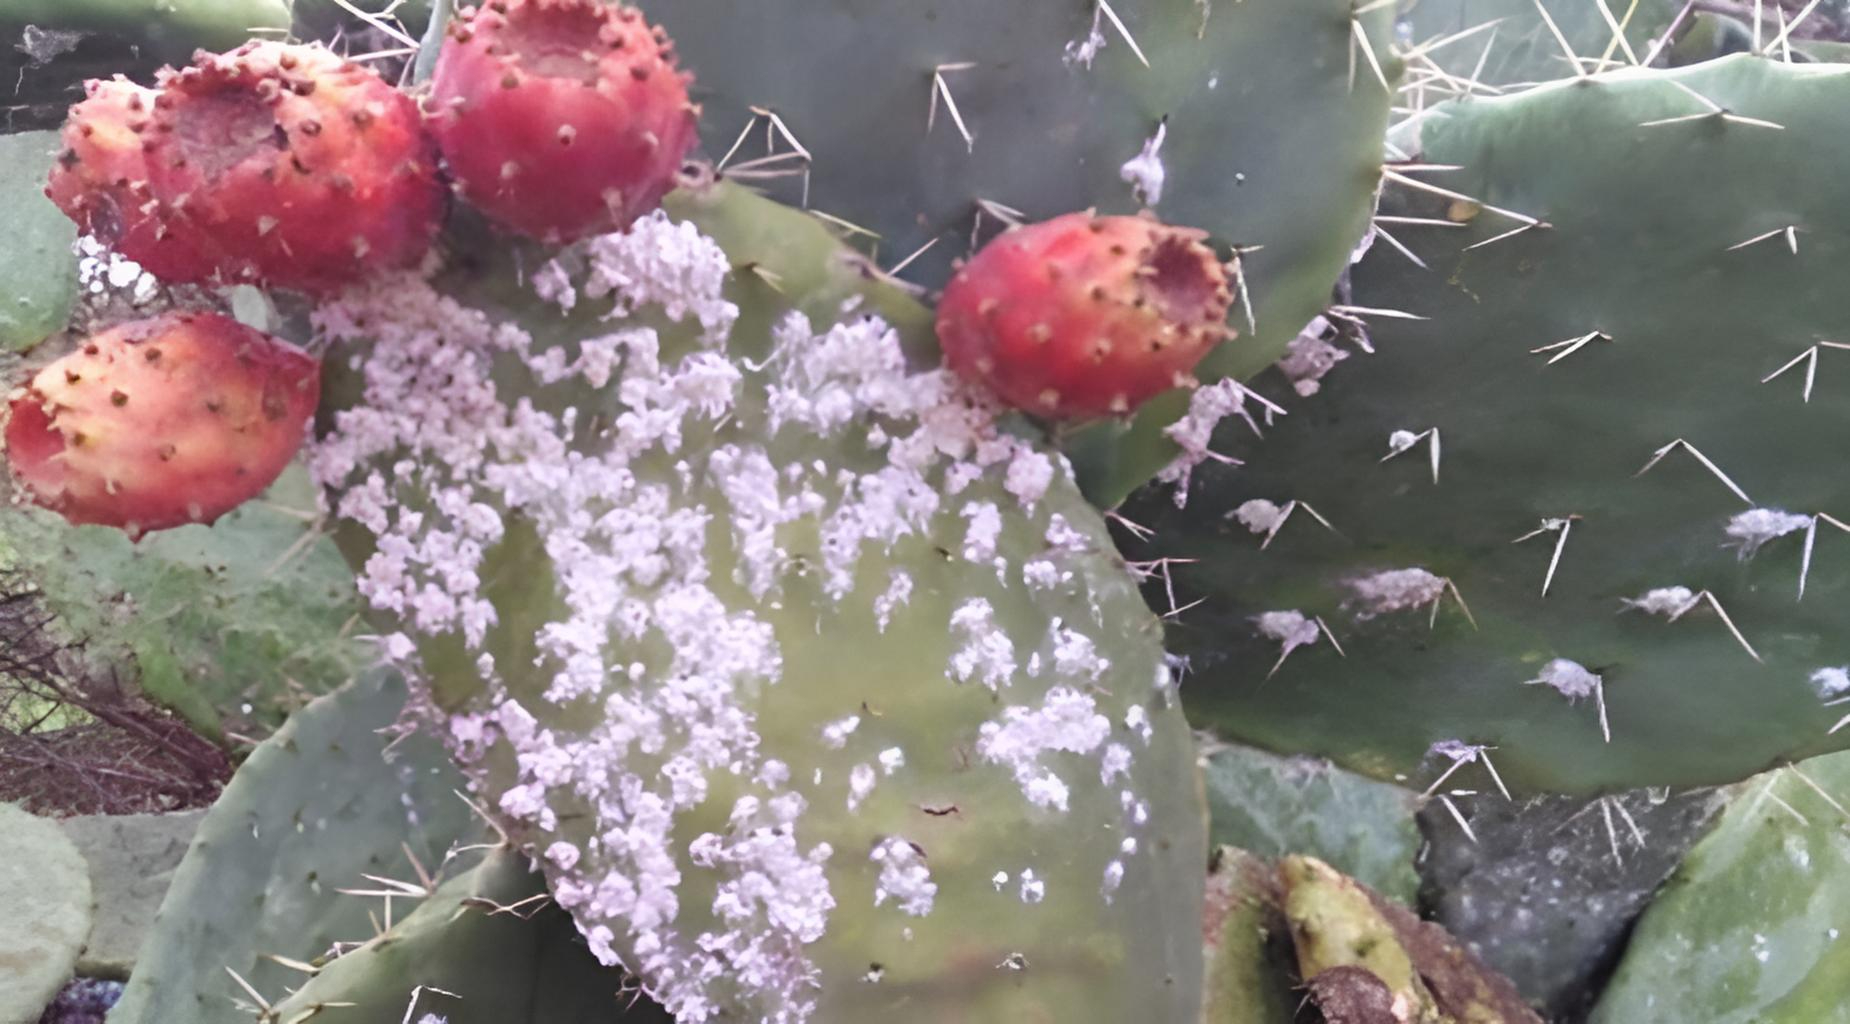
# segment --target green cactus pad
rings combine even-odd
[[[1623,45],[1595,0],[1513,0],[1411,0],[1403,6],[1402,22],[1416,49],[1429,47],[1432,60],[1449,74],[1498,89],[1550,81],[1635,63],[1650,54],[1653,42],[1673,20],[1683,4],[1679,0],[1604,0],[1607,10],[1625,31]],[[1450,91],[1443,83],[1435,88]]]
[[[1312,856],[1403,904],[1413,905],[1420,881],[1413,868],[1423,840],[1415,818],[1415,795],[1400,787],[1359,776],[1314,758],[1288,758],[1240,745],[1215,745],[1206,752],[1204,771],[1210,816],[1210,837],[1215,846],[1236,846],[1256,856],[1275,858],[1294,853]]]
[[[1141,204],[1121,172],[1168,119],[1160,156],[1165,174],[1156,211],[1170,222],[1206,228],[1224,245],[1264,246],[1244,258],[1256,333],[1239,313],[1232,319],[1244,336],[1210,355],[1198,373],[1205,381],[1266,367],[1323,305],[1367,223],[1378,176],[1389,95],[1354,40],[1364,30],[1386,78],[1396,73],[1388,48],[1391,12],[1380,8],[1356,18],[1351,0],[1163,0],[1095,6],[1085,3],[865,0],[842,3],[735,3],[728,0],[646,0],[640,5],[667,28],[696,79],[706,148],[716,158],[742,143],[726,167],[743,181],[878,234],[878,262],[889,267],[935,240],[903,276],[936,287],[970,247],[980,200],[1015,209],[1031,221],[1093,206],[1106,213],[1135,211]],[[1082,483],[1093,499],[1110,506],[1166,465],[1178,450],[1161,431],[1183,414],[1187,398],[1173,393],[1147,406],[1129,427],[1103,423],[1070,442]],[[768,141],[788,155],[794,144],[755,109],[772,113],[810,158],[762,164]],[[1111,18],[1119,18],[1149,65],[1142,64]],[[1080,51],[1093,38],[1102,46],[1088,62]],[[984,240],[1001,225],[994,216],[984,216]],[[808,170],[768,182],[754,174]],[[849,82],[856,102],[842,102]]]
[[[669,1017],[643,999],[622,971],[601,966],[580,941],[568,917],[545,897],[544,879],[519,852],[504,848],[489,853],[477,866],[446,881],[393,928],[330,962],[276,1006],[270,1019],[283,1024],[393,1024],[435,1016],[447,1024],[671,1024]]]
[[[477,833],[479,823],[455,792],[464,783],[439,747],[416,735],[395,743],[384,733],[398,721],[405,700],[405,686],[389,673],[372,673],[307,706],[248,757],[204,821],[175,875],[121,1001],[110,1014],[110,1024],[249,1024],[248,997],[228,973],[234,971],[267,999],[276,1000],[305,976],[272,956],[313,964],[335,943],[370,935],[369,915],[380,912],[376,902],[336,892],[343,888],[378,889],[365,875],[416,881],[406,850],[434,873],[457,842]]]
[[[9,242],[0,252],[0,280],[7,281],[5,300],[0,302],[0,355],[30,348],[62,327],[75,301],[78,281],[74,225],[43,195],[43,183],[59,146],[57,136],[51,132],[30,132],[0,137],[0,222],[8,225]]]
[[[0,531],[17,550],[17,564],[43,592],[46,606],[95,664],[130,675],[148,698],[174,710],[201,732],[219,738],[228,720],[244,731],[267,732],[305,700],[340,685],[360,664],[364,653],[351,637],[358,611],[351,578],[332,542],[315,528],[315,493],[298,467],[286,473],[262,500],[245,505],[211,526],[191,526],[152,534],[136,543],[114,528],[69,525],[54,514],[31,508],[0,507]]]
[[[1850,988],[1850,877],[1844,871],[1846,799],[1850,797],[1850,754],[1838,752],[1747,781],[1710,835],[1697,844],[1637,925],[1619,967],[1591,1017],[1592,1024],[1623,1024],[1643,1020],[1697,1020],[1710,1024],[1839,1024],[1850,1019],[1844,995]]]
[[[904,352],[931,354],[928,313],[874,276],[816,220],[725,183],[678,194],[669,212],[560,254],[475,250],[428,286],[404,279],[321,309],[337,403],[310,463],[331,486],[363,594],[392,617],[386,651],[416,664],[448,719],[449,740],[602,959],[626,963],[683,1020],[1120,1021],[1141,1013],[1179,1020],[1200,1010],[1202,868],[1207,849],[1191,739],[1169,685],[1159,627],[1061,460],[997,427],[993,413],[942,371],[909,369]]]
[[[1850,431],[1850,351],[1838,340],[1850,303],[1839,279],[1850,250],[1850,196],[1837,169],[1850,163],[1850,69],[1739,57],[1670,72],[1625,72],[1452,107],[1425,120],[1423,160],[1465,169],[1425,176],[1483,203],[1405,201],[1396,213],[1465,220],[1463,228],[1415,227],[1403,234],[1431,271],[1378,244],[1356,275],[1356,304],[1428,318],[1374,317],[1374,356],[1352,356],[1254,443],[1246,423],[1227,422],[1217,441],[1245,467],[1209,467],[1184,511],[1154,497],[1130,516],[1157,531],[1149,553],[1199,560],[1172,566],[1177,601],[1207,600],[1170,633],[1195,670],[1184,690],[1196,723],[1271,749],[1311,753],[1424,790],[1457,764],[1448,786],[1572,792],[1736,781],[1772,763],[1850,744],[1827,700],[1849,688],[1850,642],[1842,611],[1850,580],[1850,493],[1840,467]],[[1779,189],[1709,189],[1710,182],[1756,180],[1771,166],[1791,179]],[[1275,374],[1255,386],[1282,397],[1290,384]],[[1492,206],[1551,224],[1504,237],[1525,224]],[[1295,513],[1264,543],[1289,501]]]

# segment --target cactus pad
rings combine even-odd
[[[286,473],[259,501],[237,509],[212,526],[190,525],[132,542],[117,529],[73,526],[41,509],[0,507],[0,529],[22,569],[43,592],[45,603],[94,668],[131,677],[146,697],[181,714],[196,730],[217,738],[227,728],[262,734],[307,698],[335,688],[360,665],[363,653],[349,634],[358,609],[351,573],[313,518],[314,492],[299,467]]]
[[[1161,651],[1160,631],[1061,460],[1008,433],[944,371],[910,371],[906,351],[930,352],[929,314],[874,278],[814,220],[728,185],[692,188],[633,228],[548,258],[533,250],[459,263],[430,287],[401,280],[320,310],[331,365],[355,371],[329,390],[361,405],[336,411],[310,462],[330,487],[363,593],[395,623],[386,650],[418,667],[455,748],[603,961],[624,963],[681,1020],[1117,1020],[1161,1006],[1170,1017],[1199,1006],[1201,866],[1207,851],[1190,741]]]
[[[1621,964],[1590,1019],[1596,1024],[1613,1024],[1646,1019],[1700,1020],[1714,1024],[1807,1024],[1847,1020],[1844,994],[1850,982],[1850,961],[1843,932],[1850,914],[1850,882],[1843,872],[1845,795],[1850,792],[1850,754],[1838,752],[1749,780],[1708,837],[1696,845],[1635,928]]]
[[[274,1007],[271,1019],[286,1024],[314,1021],[324,1024],[378,1024],[435,1017],[449,1024],[563,1024],[567,1022],[670,1024],[658,1008],[637,999],[633,979],[596,961],[573,930],[570,919],[546,898],[544,880],[517,851],[502,847],[488,854],[479,864],[441,884],[401,922],[359,947],[343,953]]]
[[[388,673],[373,673],[311,704],[251,754],[208,814],[174,877],[123,997],[110,1016],[111,1024],[248,1024],[247,996],[227,968],[270,1000],[302,981],[303,974],[271,957],[312,964],[336,942],[364,937],[376,905],[335,891],[348,887],[375,888],[364,876],[415,878],[406,850],[433,872],[456,842],[476,833],[479,824],[452,791],[464,784],[440,748],[415,735],[394,745],[389,761],[384,753],[404,702],[405,686]]]
[[[1424,161],[1464,168],[1430,178],[1477,201],[1406,202],[1398,212],[1463,224],[1408,236],[1430,272],[1379,246],[1356,272],[1356,303],[1425,317],[1376,321],[1373,355],[1342,366],[1255,442],[1246,423],[1228,422],[1217,440],[1246,467],[1210,467],[1181,513],[1157,498],[1131,515],[1157,531],[1152,553],[1200,560],[1173,568],[1177,601],[1209,600],[1170,632],[1197,672],[1184,689],[1198,723],[1273,749],[1320,753],[1368,773],[1480,789],[1575,791],[1738,780],[1772,762],[1850,744],[1829,701],[1850,690],[1842,604],[1850,588],[1850,493],[1838,468],[1850,430],[1850,354],[1839,332],[1850,306],[1837,280],[1850,248],[1850,202],[1837,169],[1850,160],[1850,69],[1740,56],[1673,72],[1627,71],[1449,107],[1423,121]],[[1684,183],[1750,179],[1775,165],[1797,178],[1777,191],[1687,189]],[[1256,386],[1285,394],[1273,376]]]
[[[42,183],[59,145],[54,132],[29,132],[0,137],[0,222],[7,223],[10,242],[0,253],[0,280],[7,281],[7,301],[0,305],[0,355],[33,347],[63,325],[75,301],[78,282],[77,263],[70,249],[76,241],[73,227],[42,194]]]

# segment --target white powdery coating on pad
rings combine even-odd
[[[1830,699],[1850,693],[1850,665],[1840,667],[1821,667],[1810,674],[1810,681],[1822,699]]]
[[[860,715],[852,715],[843,719],[830,723],[822,729],[823,744],[830,749],[842,749],[861,723]]]
[[[1255,618],[1255,625],[1261,636],[1282,644],[1285,656],[1300,647],[1316,643],[1321,635],[1321,628],[1314,619],[1308,618],[1298,610],[1266,611]]]
[[[1754,508],[1734,515],[1724,529],[1743,560],[1753,557],[1762,546],[1770,541],[1807,528],[1812,522],[1811,517],[1770,508]]]
[[[1013,643],[1004,630],[997,625],[993,607],[987,599],[975,598],[962,603],[951,615],[952,633],[961,639],[961,646],[951,655],[950,675],[959,682],[977,680],[993,691],[1009,684],[1017,668]]]
[[[1672,618],[1678,617],[1693,607],[1699,598],[1690,588],[1681,586],[1655,588],[1636,598],[1623,599],[1624,607]]]
[[[1160,156],[1160,149],[1166,137],[1166,122],[1160,122],[1154,135],[1147,140],[1138,154],[1125,162],[1120,169],[1120,178],[1131,186],[1133,194],[1142,205],[1153,208],[1160,203],[1166,178],[1166,170]]]
[[[1293,383],[1293,388],[1300,397],[1310,397],[1321,391],[1321,380],[1340,362],[1350,357],[1350,352],[1331,343],[1328,339],[1336,333],[1334,327],[1326,317],[1318,314],[1288,345],[1286,354],[1276,365]]]
[[[548,830],[556,827],[549,792],[564,789],[593,810],[596,826],[588,846],[549,846],[554,890],[602,961],[626,960],[681,1020],[702,1021],[738,999],[778,1009],[764,1020],[793,1024],[811,1013],[815,969],[802,948],[822,935],[833,901],[825,871],[827,844],[802,849],[794,826],[806,804],[758,752],[759,739],[739,691],[776,682],[782,658],[769,625],[722,602],[706,584],[709,511],[632,472],[635,457],[680,449],[684,433],[730,414],[741,374],[718,350],[738,313],[719,293],[730,263],[711,241],[656,214],[628,233],[587,243],[587,296],[613,295],[622,309],[659,304],[673,319],[697,319],[709,347],[667,363],[652,329],[632,328],[583,342],[571,361],[558,348],[535,354],[530,337],[513,325],[498,325],[408,278],[321,308],[316,319],[324,338],[363,341],[365,404],[338,414],[331,437],[312,448],[309,464],[320,482],[337,487],[383,456],[397,457],[392,484],[350,490],[340,512],[374,531],[377,551],[363,575],[362,590],[375,607],[397,612],[421,636],[457,635],[478,653],[495,618],[477,575],[485,549],[500,540],[506,513],[517,511],[532,524],[552,568],[566,618],[546,624],[534,636],[541,656],[554,667],[547,697],[556,701],[600,700],[604,714],[587,736],[554,734],[514,702],[501,703],[489,720],[514,751],[518,774],[497,803],[503,814]],[[578,416],[503,402],[488,371],[495,356],[524,361],[540,383],[574,378],[616,389],[626,410],[607,427],[610,444],[601,454],[572,450]],[[759,534],[786,512],[750,449],[740,449],[728,468],[742,584],[761,592],[769,575],[753,562],[776,554]],[[718,771],[756,779],[763,792],[739,799],[730,829],[678,852],[673,836],[677,816],[706,799],[708,776]],[[697,936],[678,930],[680,883],[690,867],[713,873],[713,914],[726,927]],[[613,639],[630,642],[660,636],[668,663],[611,672]],[[543,285],[559,302],[569,281]],[[399,488],[429,501],[399,503]]]
[[[874,895],[874,906],[883,906],[890,898],[902,912],[912,916],[925,916],[931,912],[938,888],[931,880],[930,872],[917,848],[905,839],[889,838],[874,847],[869,859],[881,865]]]
[[[1005,708],[1000,720],[982,724],[976,751],[986,761],[1008,766],[1030,803],[1063,811],[1068,809],[1069,786],[1044,761],[1053,753],[1091,754],[1107,741],[1111,728],[1110,720],[1098,712],[1093,696],[1062,686],[1049,690],[1039,708],[1016,706]]]
[[[902,570],[895,569],[890,573],[888,589],[874,601],[874,607],[878,628],[883,633],[890,624],[894,613],[909,602],[913,587],[913,581],[910,574]]]
[[[1210,443],[1214,432],[1222,420],[1231,415],[1247,416],[1244,409],[1246,390],[1238,381],[1228,378],[1196,389],[1191,396],[1189,410],[1181,419],[1164,429],[1164,433],[1181,449],[1180,453],[1157,474],[1157,481],[1175,485],[1174,500],[1178,507],[1186,506],[1189,484],[1193,471],[1211,456]]]
[[[1570,701],[1577,701],[1594,695],[1602,683],[1602,677],[1592,672],[1579,663],[1569,659],[1557,658],[1547,663],[1535,678],[1527,680],[1525,684],[1550,686]]]
[[[1440,599],[1447,585],[1445,579],[1421,568],[1408,568],[1384,572],[1351,580],[1348,585],[1355,599],[1358,619],[1365,620],[1384,614],[1427,607]]]
[[[1431,744],[1428,750],[1428,756],[1441,756],[1455,762],[1466,763],[1473,763],[1488,749],[1480,744],[1473,744],[1457,739],[1442,739]]]
[[[911,538],[947,535],[961,519],[972,562],[987,559],[1017,501],[1031,518],[1051,484],[1071,477],[1067,463],[995,428],[996,409],[944,371],[909,372],[895,331],[868,316],[818,332],[794,313],[776,325],[767,361],[742,368],[723,351],[738,311],[722,297],[730,261],[712,241],[655,213],[624,234],[590,240],[541,270],[534,286],[559,307],[608,298],[621,311],[656,305],[672,320],[699,323],[700,343],[691,352],[632,322],[568,346],[540,347],[517,325],[496,323],[412,278],[395,279],[321,307],[316,324],[325,341],[353,343],[365,395],[308,454],[316,480],[341,495],[336,514],[372,533],[377,552],[360,580],[368,602],[401,618],[387,652],[413,672],[424,640],[459,643],[486,683],[484,697],[445,723],[452,748],[481,784],[490,748],[512,753],[494,805],[542,850],[552,889],[599,959],[633,969],[678,1020],[802,1024],[815,1014],[818,971],[804,947],[822,939],[841,894],[830,888],[830,844],[817,841],[804,815],[842,816],[843,779],[853,802],[892,800],[877,780],[905,769],[905,752],[890,745],[852,771],[832,768],[824,801],[822,770],[796,772],[764,750],[753,709],[774,695],[786,666],[770,616],[791,573],[820,568],[822,590],[849,612],[872,605],[882,629],[912,601],[912,576],[893,568],[883,595],[847,603],[864,556]],[[1069,785],[1046,762],[1061,753],[1094,755],[1076,785],[1125,781],[1133,766],[1127,746],[1103,748],[1111,727],[1089,696],[1055,686],[1040,707],[1011,707],[984,728],[980,754],[1019,782],[1027,805],[1067,808]],[[483,560],[517,517],[551,574],[560,618],[536,629],[533,664],[502,666],[537,676],[547,701],[596,711],[568,732],[509,697],[486,646],[497,615],[484,590]],[[1016,673],[1014,647],[987,603],[965,602],[951,626],[963,639],[968,679],[1000,691]],[[876,900],[922,916],[938,893],[920,851],[902,839],[875,847],[881,868]],[[1066,556],[1095,551],[1091,534],[1048,515],[1036,581],[1047,590],[1085,593],[1087,574],[1066,568]],[[1076,683],[1100,678],[1110,666],[1089,636],[1054,625],[1050,662]],[[864,445],[873,468],[781,463],[771,454],[831,436]],[[734,803],[727,822],[686,842],[688,814],[722,792]],[[846,749],[862,721],[853,714],[808,732],[812,746]],[[736,426],[741,395],[766,394],[771,429]],[[984,478],[1015,500],[951,504],[944,496]],[[821,553],[796,566],[779,532],[788,526],[821,539]],[[583,402],[587,384],[600,394],[601,417],[550,400],[563,392]],[[534,382],[532,400],[496,389],[524,365]],[[1151,727],[1142,715],[1125,723],[1147,745]],[[688,891],[712,892],[710,907],[688,904]]]
[[[1275,503],[1266,499],[1249,499],[1229,514],[1229,518],[1234,518],[1254,534],[1264,535],[1273,532],[1283,519],[1283,509]]]
[[[988,563],[996,559],[998,542],[1002,528],[1002,523],[998,507],[992,502],[973,502],[964,507],[962,514],[968,522],[963,551],[966,560],[977,563]]]

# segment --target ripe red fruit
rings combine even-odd
[[[429,248],[445,198],[436,174],[436,152],[413,101],[369,69],[317,47],[256,41],[224,55],[201,54],[192,68],[162,71],[158,90],[141,89],[126,82],[96,83],[88,99],[74,108],[64,136],[66,147],[46,192],[67,214],[157,276],[172,282],[253,282],[323,294],[340,289],[372,271],[415,263]]]
[[[1206,232],[1169,226],[1147,217],[1104,217],[1075,213],[1007,231],[976,254],[950,281],[938,308],[937,333],[947,364],[966,379],[982,383],[1014,407],[1061,419],[1125,414],[1161,391],[1191,383],[1191,370],[1215,344],[1234,335],[1225,322],[1232,297],[1224,269],[1204,241]]]
[[[431,127],[463,195],[497,224],[554,244],[621,228],[655,207],[672,188],[684,157],[696,141],[697,108],[688,99],[689,76],[676,70],[671,43],[659,28],[651,29],[635,9],[596,0],[500,0],[454,21],[436,63],[429,103]]]
[[[208,523],[263,491],[279,475],[301,445],[319,397],[319,361],[298,348],[216,313],[181,313],[123,324],[90,339],[84,346],[44,368],[11,402],[5,433],[7,457],[16,479],[36,502],[61,513],[72,522],[116,526],[134,535],[195,522]]]
[[[120,77],[86,82],[86,99],[72,107],[62,133],[63,150],[51,174],[45,194],[86,233],[129,257],[158,278],[171,281],[208,280],[215,270],[211,258],[165,226],[168,219],[150,184],[144,142],[159,93]]]

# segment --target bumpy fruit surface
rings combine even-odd
[[[12,401],[5,433],[8,460],[17,480],[34,500],[75,522],[116,526],[133,534],[213,520],[261,492],[277,477],[299,448],[319,397],[319,361],[296,347],[215,313],[182,313],[123,324],[90,339],[81,348],[44,368]]]
[[[215,269],[209,256],[166,227],[163,204],[152,194],[144,142],[159,93],[118,76],[109,80],[92,80],[86,84],[87,98],[72,108],[62,133],[63,148],[45,189],[48,197],[88,235],[130,257],[155,276],[172,282],[209,279]]]
[[[589,0],[505,0],[475,11],[454,23],[437,62],[430,101],[432,130],[465,197],[502,226],[542,240],[560,242],[622,228],[656,206],[674,184],[682,160],[696,141],[696,109],[688,100],[689,76],[676,69],[672,45],[660,28],[652,29],[635,9]]]
[[[1232,334],[1225,323],[1232,296],[1224,269],[1204,242],[1205,232],[1168,226],[1147,217],[1104,217],[1075,213],[1008,231],[989,244],[952,278],[939,306],[937,331],[947,363],[965,378],[981,382],[1013,406],[1055,418],[1090,418],[1127,413],[1157,393],[1193,382],[1189,372],[1214,345]]]
[[[215,280],[260,283],[324,294],[351,284],[370,271],[414,263],[429,247],[443,205],[434,145],[424,131],[416,104],[369,69],[318,47],[256,41],[224,55],[204,55],[189,69],[163,71],[158,91],[143,90],[125,82],[100,83],[73,112],[65,137],[67,147],[47,192],[73,219],[158,276],[177,283]]]

